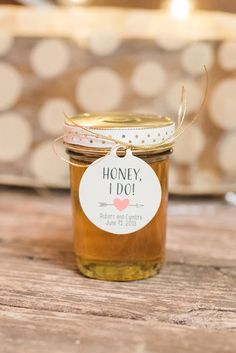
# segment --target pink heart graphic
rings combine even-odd
[[[116,208],[120,211],[122,211],[128,207],[130,201],[127,198],[122,200],[117,198],[113,200],[113,203]]]

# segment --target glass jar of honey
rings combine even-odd
[[[121,281],[127,281],[148,278],[158,273],[163,263],[165,256],[166,217],[168,194],[168,157],[172,150],[172,144],[168,142],[175,130],[175,125],[171,118],[127,113],[102,113],[98,114],[81,114],[65,120],[64,143],[71,162],[70,169],[71,191],[73,210],[74,238],[74,245],[78,269],[85,276],[102,280]],[[90,172],[90,176],[93,180],[93,185],[88,184],[84,187],[83,196],[85,204],[90,197],[92,217],[106,218],[106,226],[101,226],[93,220],[82,205],[79,190],[81,182],[87,170],[106,158],[114,146],[114,140],[123,142],[136,158],[135,163],[141,162],[141,168],[132,168],[128,158],[125,172],[119,167],[119,163],[124,157],[126,148],[116,149],[117,157],[114,164],[118,168],[103,168],[103,181],[111,173],[112,183],[116,177],[120,179],[125,177],[143,182],[140,169],[147,169],[146,179],[139,196],[146,198],[146,203],[155,203],[160,194],[160,200],[153,214],[149,217],[149,206],[145,209],[144,203],[138,203],[134,195],[134,189],[131,197],[122,197],[122,191],[128,193],[123,187],[121,183],[117,183],[119,198],[115,196],[111,203],[99,202],[99,205],[92,203],[103,186],[98,174],[95,170]],[[115,223],[123,225],[122,232],[107,231],[108,224],[111,228]],[[159,186],[158,194],[155,194],[154,185],[152,194],[151,178],[153,174]],[[145,217],[146,221],[142,220],[137,228],[136,223]],[[125,231],[125,224],[130,231]]]

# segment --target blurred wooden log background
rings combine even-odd
[[[235,93],[236,87],[236,18],[233,14],[204,12],[200,14],[193,14],[184,22],[177,22],[178,26],[161,11],[84,7],[73,9],[62,8],[40,11],[23,7],[8,7],[2,6],[0,22],[0,72],[2,80],[0,87],[0,134],[0,182],[9,184],[68,187],[68,168],[52,152],[51,141],[62,133],[63,119],[63,111],[69,115],[86,111],[128,110],[146,113],[176,116],[179,106],[181,86],[186,85],[188,96],[188,112],[191,116],[197,111],[204,93],[204,85],[203,64],[208,67],[210,79],[210,87],[208,101],[201,118],[195,126],[184,134],[175,147],[170,170],[170,191],[176,193],[218,194],[236,190],[236,158],[234,153],[236,145]]]

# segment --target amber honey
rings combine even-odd
[[[150,223],[140,230],[130,234],[119,236],[110,234],[98,228],[89,221],[81,208],[78,197],[78,187],[85,168],[79,168],[75,166],[71,165],[71,192],[73,209],[74,235],[74,241],[76,257],[79,270],[87,276],[101,279],[116,280],[133,280],[152,276],[159,271],[164,260],[165,250],[166,218],[166,212],[168,195],[167,186],[168,160],[167,156],[161,158],[157,156],[155,161],[150,164],[157,175],[161,184],[162,190],[162,199],[161,204],[157,213]],[[144,159],[148,162],[148,156]]]
[[[71,162],[70,170],[71,192],[73,211],[74,243],[77,265],[80,272],[87,277],[104,280],[119,281],[127,281],[147,278],[157,274],[160,270],[165,258],[166,216],[168,197],[168,161],[171,150],[170,145],[161,151],[154,148],[149,151],[138,150],[134,152],[136,156],[140,157],[151,166],[159,180],[162,192],[160,205],[158,210],[152,220],[142,228],[129,234],[118,235],[107,232],[99,228],[90,221],[85,214],[82,209],[78,195],[78,191],[81,179],[86,170],[92,162],[107,152],[92,147],[88,147],[71,145],[67,143],[67,152],[69,153]]]

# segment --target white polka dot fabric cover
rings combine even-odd
[[[210,79],[209,99],[198,122],[183,134],[176,144],[170,167],[170,191],[178,193],[218,193],[236,189],[236,41],[201,41],[191,42],[171,40],[171,38],[154,38],[150,40],[120,38],[117,33],[105,29],[92,34],[82,45],[78,41],[58,37],[54,38],[12,37],[7,31],[0,31],[0,182],[4,184],[29,185],[60,187],[68,187],[68,165],[62,162],[52,151],[52,140],[62,134],[64,114],[71,116],[80,112],[117,111],[126,111],[177,116],[182,86],[187,88],[187,108],[188,116],[195,114],[198,110],[204,94],[204,75],[203,64],[208,68]],[[131,17],[129,23],[130,30],[137,19]],[[59,153],[63,153],[63,146],[58,146]]]

